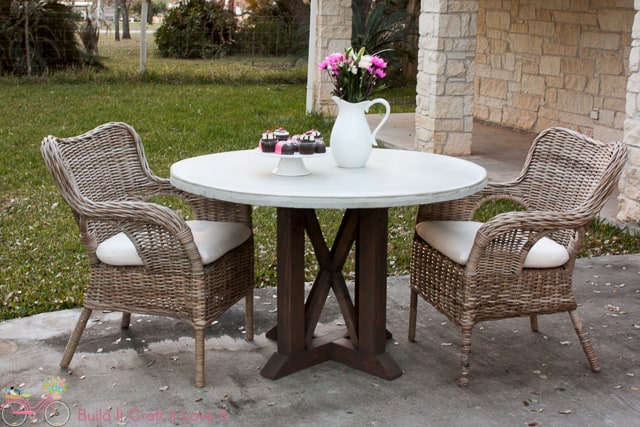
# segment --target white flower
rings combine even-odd
[[[363,55],[358,65],[359,68],[365,69],[369,69],[372,65],[372,60],[371,55]]]

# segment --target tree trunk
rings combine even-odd
[[[114,0],[114,25],[115,41],[120,41],[119,22],[120,18],[119,7],[119,0]]]
[[[122,0],[120,3],[120,8],[122,16],[123,22],[123,27],[122,38],[125,39],[131,39],[130,30],[129,16],[129,12],[128,7],[126,1]]]

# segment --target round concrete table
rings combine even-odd
[[[401,370],[385,349],[386,332],[386,296],[388,207],[425,204],[461,198],[478,191],[486,185],[487,175],[485,169],[471,162],[447,156],[403,150],[374,149],[366,167],[355,169],[338,168],[330,155],[305,157],[302,161],[308,173],[297,176],[278,175],[279,159],[250,150],[218,153],[182,160],[172,165],[170,180],[177,188],[199,195],[237,203],[277,207],[277,325],[266,335],[277,340],[277,351],[260,371],[265,378],[276,379],[330,359],[386,379],[393,379],[401,375]],[[316,326],[330,290],[334,291],[347,327],[321,336],[315,336]],[[315,210],[320,208],[345,209],[344,217],[331,249],[327,246]],[[305,302],[304,281],[304,259],[305,233],[313,245],[319,265],[319,273]],[[342,273],[342,268],[355,242],[356,246],[355,259],[355,293],[351,296]]]

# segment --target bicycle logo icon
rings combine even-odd
[[[45,392],[41,397],[42,398],[33,405],[29,399],[29,394],[23,393],[19,388],[9,387],[4,390],[4,400],[0,405],[1,413],[1,417],[4,423],[9,426],[20,426],[29,418],[32,423],[37,421],[37,416],[40,412],[47,423],[52,426],[63,426],[70,420],[70,409],[68,405],[61,400],[61,393],[67,389],[63,380],[57,377],[42,385]]]

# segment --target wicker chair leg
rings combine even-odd
[[[129,312],[123,312],[122,315],[121,328],[124,329],[128,329],[130,325],[131,319],[131,313]]]
[[[79,318],[77,321],[75,328],[70,337],[64,352],[60,365],[61,368],[67,368],[69,365],[72,359],[77,347],[77,345],[89,319],[93,310],[88,308],[84,307]]]
[[[249,341],[253,341],[254,337],[254,310],[253,289],[250,289],[245,298],[245,332],[246,330],[245,338]]]
[[[533,332],[537,332],[539,331],[538,324],[538,319],[537,315],[531,315],[530,317],[530,321],[531,329]]]
[[[194,326],[195,338],[195,358],[194,362],[195,368],[195,377],[194,382],[196,387],[205,387],[205,347],[204,343],[205,337],[205,328],[198,326]]]
[[[581,321],[576,311],[571,309],[569,312],[573,325],[588,361],[593,372],[600,372],[601,368],[599,360],[593,349],[589,339],[588,333],[585,331]]]
[[[418,296],[417,292],[412,289],[410,296],[409,321],[409,325],[408,338],[410,342],[415,342],[416,325],[417,317],[417,304]]]
[[[459,378],[458,385],[461,387],[467,387],[469,382],[469,376],[470,370],[469,370],[471,350],[471,344],[472,330],[474,326],[473,324],[463,324],[461,328],[462,333],[461,366],[462,370],[460,380]]]

